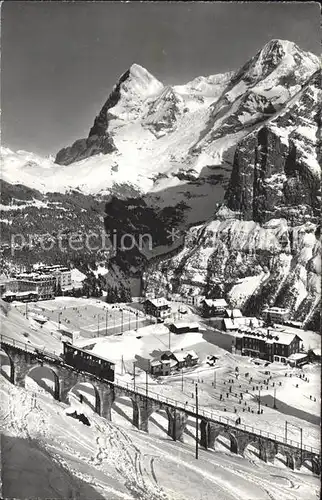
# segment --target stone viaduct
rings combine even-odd
[[[133,385],[127,386],[101,379],[87,372],[82,372],[64,362],[63,358],[48,352],[40,351],[29,345],[12,340],[4,340],[1,336],[0,341],[1,350],[8,356],[10,364],[10,382],[18,386],[25,387],[25,377],[35,368],[41,366],[47,367],[53,374],[55,380],[54,399],[69,404],[68,393],[79,383],[86,382],[92,385],[96,394],[95,412],[110,421],[113,402],[120,397],[129,397],[133,407],[133,426],[148,433],[150,417],[156,412],[165,410],[168,420],[168,435],[174,440],[183,440],[183,434],[189,417],[196,418],[196,409],[191,405],[184,405],[184,403],[156,395],[147,394],[141,389],[134,390]],[[204,411],[198,411],[199,444],[206,449],[215,447],[216,440],[220,435],[228,438],[230,442],[230,452],[243,455],[250,444],[259,451],[259,458],[266,462],[272,462],[279,452],[286,457],[286,465],[294,470],[299,469],[306,460],[311,463],[313,473],[320,474],[321,464],[321,451],[304,446],[300,448],[299,444],[292,441],[286,441],[272,434],[241,425],[237,425],[232,421],[211,415]]]

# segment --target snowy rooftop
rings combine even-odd
[[[157,359],[155,359],[151,361],[150,364],[151,367],[158,366],[160,366],[162,364],[161,360]]]
[[[276,343],[287,345],[291,344],[295,337],[297,337],[301,340],[302,340],[298,335],[290,333],[282,332],[278,332],[278,341],[276,338]]]
[[[240,327],[238,336],[247,336],[255,338],[261,338],[270,343],[275,343],[285,345],[290,345],[296,336],[301,340],[302,340],[297,334],[289,332],[271,330],[266,330],[263,328],[257,328],[255,331],[248,327]]]
[[[167,305],[169,306],[170,304],[168,300],[163,297],[159,298],[151,299],[146,299],[150,302],[156,307],[159,307]]]
[[[204,301],[208,307],[225,307],[228,305],[225,299],[204,299]]]
[[[230,318],[226,318],[222,321],[224,321],[224,325],[226,329],[238,329],[240,326],[241,325],[237,322],[235,322]]]
[[[75,268],[71,270],[71,277],[72,281],[80,281],[80,282],[85,280],[86,276],[85,274],[80,271],[76,268]]]
[[[229,318],[239,318],[243,316],[242,311],[241,313],[240,309],[226,309],[226,312]]]
[[[284,314],[289,313],[289,311],[288,309],[275,306],[273,307],[268,308],[263,311],[265,313],[275,313]]]
[[[178,321],[171,323],[175,328],[183,328],[192,329],[199,328],[199,324],[196,322]]]
[[[294,353],[288,357],[288,360],[298,360],[302,359],[307,358],[307,354],[305,353]]]
[[[180,361],[184,361],[189,355],[194,359],[198,359],[198,356],[195,351],[191,350],[187,350],[189,351],[182,351],[174,352],[173,354],[179,362]]]

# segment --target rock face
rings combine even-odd
[[[68,165],[77,161],[83,160],[87,158],[101,153],[103,154],[107,154],[111,153],[116,150],[113,140],[108,134],[104,135],[91,135],[86,139],[80,139],[74,142],[72,146],[65,148],[61,149],[56,155],[55,162],[62,165]],[[96,126],[94,124],[93,128]]]
[[[271,120],[265,126],[250,134],[237,145],[230,182],[225,198],[227,206],[232,210],[240,212],[244,218],[260,222],[264,222],[274,217],[284,217],[289,220],[295,220],[299,223],[308,220],[316,220],[319,215],[321,195],[320,188],[320,172],[318,155],[320,150],[320,114],[319,109],[321,100],[320,81],[320,72],[316,72],[288,107]]]

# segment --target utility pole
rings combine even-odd
[[[287,444],[287,426],[288,422],[286,420],[285,422],[285,441]]]
[[[27,320],[28,318],[28,304],[26,301],[25,314]]]
[[[258,414],[260,414],[260,388],[259,390],[258,405]]]
[[[148,398],[148,371],[146,371],[146,398]]]
[[[301,455],[301,461],[302,463],[303,453],[303,430],[301,426],[300,431],[300,439]]]
[[[136,313],[136,332],[138,329],[138,310]]]
[[[136,386],[136,366],[134,361],[133,364],[133,373],[134,377],[133,386],[135,392]]]
[[[184,386],[183,371],[183,367],[181,370],[181,387],[183,393]]]
[[[274,388],[274,401],[273,408],[276,409],[277,408],[276,405],[276,388]]]
[[[195,386],[195,390],[196,408],[196,443],[195,458],[198,459],[198,385],[196,382]]]

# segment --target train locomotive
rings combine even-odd
[[[113,382],[115,377],[115,363],[108,360],[71,344],[71,343],[67,341],[63,341],[63,357],[65,362],[69,365],[81,371],[85,371],[94,375],[102,379],[108,380]]]

